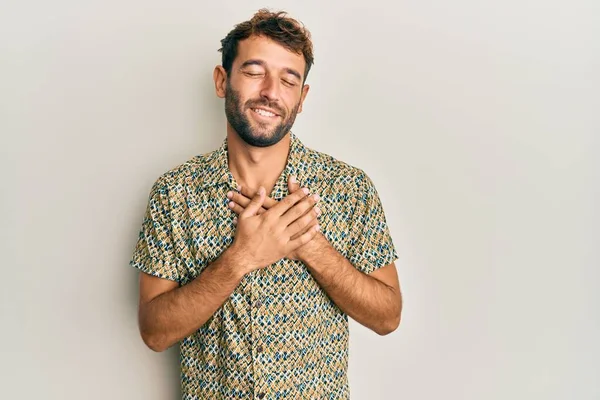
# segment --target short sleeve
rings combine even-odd
[[[153,185],[150,192],[149,199],[135,248],[129,265],[151,275],[182,283],[180,270],[182,263],[175,250],[172,229],[172,224],[169,204],[168,189],[164,183],[159,179]]]
[[[363,172],[357,178],[357,185],[356,202],[350,227],[350,237],[348,255],[349,262],[362,272],[368,274],[395,261],[398,257],[393,241],[391,237],[383,208],[377,191],[371,179]]]

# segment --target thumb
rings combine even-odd
[[[290,194],[293,193],[300,188],[300,184],[297,181],[296,177],[294,176],[290,176],[288,182],[288,189]]]
[[[262,206],[265,200],[265,188],[262,186],[260,186],[258,191],[252,199],[251,201],[245,209],[240,215],[240,217],[247,217],[256,215]]]

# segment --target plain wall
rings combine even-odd
[[[397,264],[405,301],[401,327],[384,338],[353,322],[351,326],[350,381],[352,399],[498,399],[600,399],[599,190],[600,79],[599,1],[367,1],[173,1],[4,1],[0,7],[0,118],[2,171],[1,232],[2,255],[0,391],[1,399],[177,399],[180,395],[177,349],[155,354],[140,339],[137,326],[137,272],[128,265],[153,182],[160,174],[193,156],[213,150],[225,137],[223,102],[215,96],[211,70],[220,62],[219,42],[231,28],[263,6],[287,10],[313,32],[316,62],[308,80],[311,90],[293,131],[305,144],[365,170],[378,189],[400,257]]]

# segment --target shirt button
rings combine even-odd
[[[258,394],[258,398],[260,399],[264,398],[265,394],[266,393],[262,392]]]
[[[256,352],[260,352],[259,353],[263,351],[263,347],[259,345],[256,350],[258,351]]]
[[[260,300],[257,300],[254,304],[255,307],[257,308],[261,306],[262,304]]]

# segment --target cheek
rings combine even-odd
[[[259,91],[253,86],[257,86],[251,82],[242,81],[234,81],[230,87],[235,95],[237,101],[241,107],[244,107],[248,101],[253,100],[259,98]]]
[[[297,107],[299,110],[301,99],[301,98],[300,94],[294,93],[290,93],[285,99],[285,103],[287,112],[290,113],[294,111],[295,111]]]

